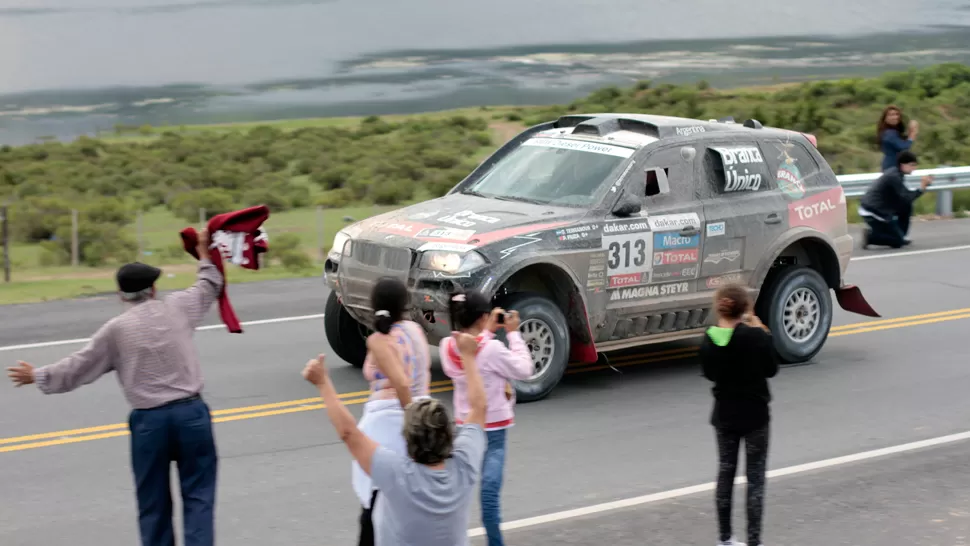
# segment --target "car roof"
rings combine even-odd
[[[756,120],[748,120],[743,123],[737,123],[730,117],[717,120],[701,120],[678,117],[648,114],[614,113],[565,114],[555,122],[555,128],[565,128],[574,127],[572,134],[577,136],[584,135],[603,138],[621,131],[643,134],[660,140],[679,137],[696,137],[710,133],[726,134],[733,133],[748,133],[751,138],[789,136],[793,133],[800,134],[796,131],[766,127]],[[750,134],[756,130],[761,134]]]

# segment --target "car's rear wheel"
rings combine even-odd
[[[808,362],[820,351],[826,340],[831,326],[833,310],[829,288],[820,274],[810,267],[799,266],[785,268],[769,276],[759,298],[757,313],[771,331],[777,355],[782,362],[790,364]]]
[[[518,311],[520,318],[519,330],[532,355],[535,367],[533,376],[525,380],[511,381],[516,390],[516,400],[523,402],[536,401],[546,397],[560,381],[568,364],[570,351],[568,326],[564,315],[555,302],[543,296],[534,294],[515,294],[499,303],[504,309]]]
[[[366,328],[352,317],[341,304],[335,292],[331,291],[326,304],[324,320],[325,332],[330,346],[339,357],[355,367],[362,368],[367,353],[366,342],[368,332]]]

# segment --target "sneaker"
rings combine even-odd
[[[734,538],[733,537],[727,541],[722,541],[718,542],[718,546],[746,546],[746,544],[741,542],[739,542]]]
[[[903,245],[903,246],[907,246],[911,244],[912,242],[911,240],[905,239],[904,238]]]

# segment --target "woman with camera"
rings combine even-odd
[[[767,379],[776,375],[778,368],[770,332],[752,311],[752,300],[744,287],[733,284],[722,287],[715,293],[714,302],[718,321],[708,331],[701,345],[700,354],[704,376],[714,383],[713,394],[715,399],[711,420],[716,432],[719,466],[716,490],[716,505],[720,536],[718,545],[745,546],[733,538],[731,520],[733,488],[737,469],[740,444],[744,440],[746,455],[747,492],[747,524],[748,546],[761,546],[761,534],[769,434],[769,404],[771,397]]]
[[[454,401],[456,424],[461,425],[469,411],[468,386],[457,344],[457,333],[474,335],[478,340],[476,360],[485,386],[487,405],[486,423],[487,445],[481,473],[481,501],[483,525],[486,530],[489,546],[502,546],[500,504],[500,492],[502,484],[505,459],[507,429],[514,424],[514,390],[508,382],[512,379],[527,380],[534,372],[534,364],[529,349],[518,331],[520,320],[517,311],[506,312],[500,308],[492,309],[487,297],[477,292],[453,294],[449,306],[451,325],[456,334],[441,341],[440,358],[443,370],[454,382]],[[494,336],[499,328],[505,328],[508,347]]]

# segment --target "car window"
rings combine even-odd
[[[691,201],[695,198],[696,189],[694,183],[694,159],[696,152],[695,148],[691,146],[676,146],[661,148],[653,151],[645,158],[643,167],[630,174],[637,177],[640,187],[637,192],[645,198],[644,203],[647,210],[653,207],[677,203],[683,203]],[[663,169],[667,178],[670,193],[650,195],[655,192],[646,190],[649,185],[656,183],[656,173],[655,169]]]
[[[764,155],[756,142],[733,142],[729,144],[713,144],[707,147],[704,159],[704,172],[712,194],[727,197],[734,195],[744,195],[757,192],[767,192],[774,189]]]
[[[481,178],[462,192],[500,199],[507,199],[560,206],[587,207],[600,200],[616,176],[611,174],[635,152],[632,148],[571,139],[532,137],[501,159]]]
[[[820,176],[820,168],[811,153],[801,143],[785,139],[767,139],[764,146],[769,167],[774,175],[772,179],[775,186],[794,199],[799,199],[803,197],[806,189],[823,185],[824,178]]]

